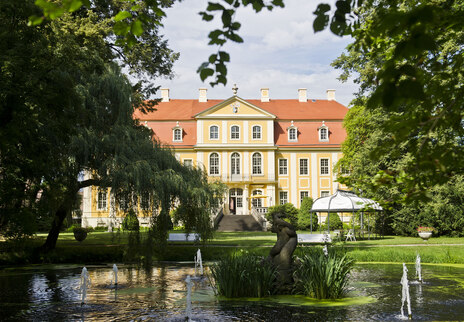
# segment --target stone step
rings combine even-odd
[[[228,232],[245,231],[262,231],[261,225],[256,221],[252,215],[224,215],[218,226],[218,231]]]

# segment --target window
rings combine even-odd
[[[283,205],[287,203],[288,201],[288,192],[286,191],[280,191],[279,194],[279,199],[280,205]]]
[[[235,125],[231,127],[231,139],[238,139],[236,140],[240,139],[240,130],[239,126]]]
[[[256,175],[257,174],[262,174],[262,159],[261,154],[256,152],[256,153],[253,154],[252,159],[252,174]]]
[[[101,188],[98,192],[97,199],[97,210],[106,210],[107,208],[107,191],[102,189]]]
[[[318,128],[319,134],[319,141],[329,141],[329,130],[327,126],[326,126],[324,121],[323,121],[321,126]]]
[[[325,158],[321,159],[320,160],[320,174],[323,175],[328,175],[329,173],[329,159]]]
[[[296,129],[294,128],[290,128],[288,134],[288,140],[291,141],[296,141],[297,137],[296,133]]]
[[[303,199],[309,197],[309,191],[300,191],[300,205],[303,201]]]
[[[193,160],[191,159],[184,159],[183,164],[184,162],[184,166],[191,168],[193,167]]]
[[[218,153],[212,153],[209,158],[209,169],[210,175],[219,175],[219,157]]]
[[[128,209],[129,205],[128,200],[129,198],[127,196],[123,195],[119,197],[118,204],[119,209],[124,211]]]
[[[321,197],[328,197],[330,195],[330,191],[321,191]]]
[[[229,190],[229,195],[231,198],[235,197],[236,203],[236,207],[239,208],[243,207],[243,190],[239,188],[234,188]]]
[[[260,198],[252,198],[252,205],[256,208],[261,208],[262,206],[262,199]],[[263,194],[262,190],[256,189],[258,190],[254,190],[252,194],[253,196],[262,195],[264,195]]]
[[[286,159],[279,159],[279,175],[287,175],[288,173],[288,160]]]
[[[261,139],[261,126],[257,125],[256,125],[252,127],[252,137],[254,140],[258,140]]]
[[[240,174],[240,155],[236,152],[231,155],[231,173],[232,175],[236,175]]]
[[[298,140],[298,128],[294,126],[293,120],[292,122],[291,120],[291,125],[287,128],[288,136],[288,141],[291,142],[297,142]]]
[[[308,159],[299,159],[300,167],[299,169],[300,175],[308,175],[309,172],[308,167]]]
[[[211,140],[215,140],[219,139],[219,127],[215,125],[212,125],[210,128],[210,138]]]
[[[142,210],[148,210],[150,207],[150,197],[149,193],[145,192],[146,193],[142,193],[140,200],[140,206]]]
[[[173,132],[173,141],[180,142],[182,141],[182,129],[178,128],[175,128]]]

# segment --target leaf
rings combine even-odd
[[[131,25],[131,32],[136,36],[140,36],[142,35],[144,30],[143,29],[142,23],[141,21],[137,19],[138,20],[133,21]]]
[[[218,3],[216,3],[208,2],[208,5],[206,10],[209,11],[221,11],[226,9],[223,6]]]
[[[202,16],[202,20],[206,21],[210,21],[213,20],[214,16],[212,15],[207,14],[209,13],[203,12],[198,13]]]
[[[113,20],[116,22],[118,22],[124,19],[132,17],[132,14],[127,11],[121,11],[115,16],[114,16]]]
[[[227,52],[221,51],[219,51],[220,61],[225,62],[229,62],[230,60],[230,56]]]
[[[28,26],[35,26],[41,24],[44,20],[45,17],[44,16],[40,17],[34,15],[29,17]]]
[[[316,17],[313,23],[313,28],[314,32],[318,32],[323,30],[327,27],[329,20],[329,16],[325,13],[330,10],[330,5],[326,4],[319,4],[317,8],[313,13]]]
[[[214,70],[210,68],[204,68],[202,69],[201,69],[200,73],[200,77],[203,82],[207,77],[214,75],[212,74],[214,74]]]
[[[80,9],[83,4],[81,0],[72,0],[69,5],[68,11],[71,12],[73,12],[79,9]]]
[[[116,35],[123,36],[127,34],[130,30],[130,25],[127,23],[123,21],[118,21],[120,22],[116,22],[113,27],[113,30]]]
[[[216,54],[212,54],[212,56],[211,54],[208,61],[212,64],[214,64],[216,61]]]
[[[231,23],[231,15],[228,10],[224,10],[222,14],[222,21],[224,26],[229,26]]]
[[[233,33],[229,35],[228,38],[233,41],[238,43],[242,43],[243,41],[243,39],[237,34]]]

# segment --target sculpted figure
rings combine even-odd
[[[277,241],[271,250],[267,260],[271,261],[277,269],[278,273],[278,288],[284,291],[286,289],[291,290],[293,282],[292,273],[292,256],[297,244],[297,236],[294,226],[283,220],[286,215],[280,212],[272,214],[273,220],[273,225],[271,231],[277,234]]]

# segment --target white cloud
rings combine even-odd
[[[161,86],[170,87],[172,98],[198,98],[198,87],[207,87],[209,98],[226,98],[231,96],[233,84],[237,83],[239,90],[239,96],[246,98],[258,98],[260,87],[269,87],[271,98],[297,98],[297,88],[307,87],[309,98],[324,98],[326,89],[333,88],[337,90],[336,99],[347,106],[357,89],[357,85],[350,83],[342,84],[337,79],[339,73],[329,65],[343,50],[350,40],[338,37],[327,31],[314,34],[312,27],[314,17],[312,13],[315,9],[318,1],[285,0],[285,9],[276,9],[271,12],[263,11],[257,14],[250,8],[240,9],[235,17],[243,24],[240,33],[245,42],[241,44],[230,43],[223,49],[231,54],[231,61],[228,65],[228,85],[211,88],[208,83],[202,83],[196,71],[199,65],[207,59],[209,55],[217,51],[217,47],[207,45],[209,32],[218,26],[218,22],[211,23],[203,22],[197,12],[206,9],[207,1],[196,1],[177,2],[173,8],[167,10],[167,18],[164,24],[166,36],[172,48],[181,54],[174,67],[175,77],[171,80],[160,80]]]

